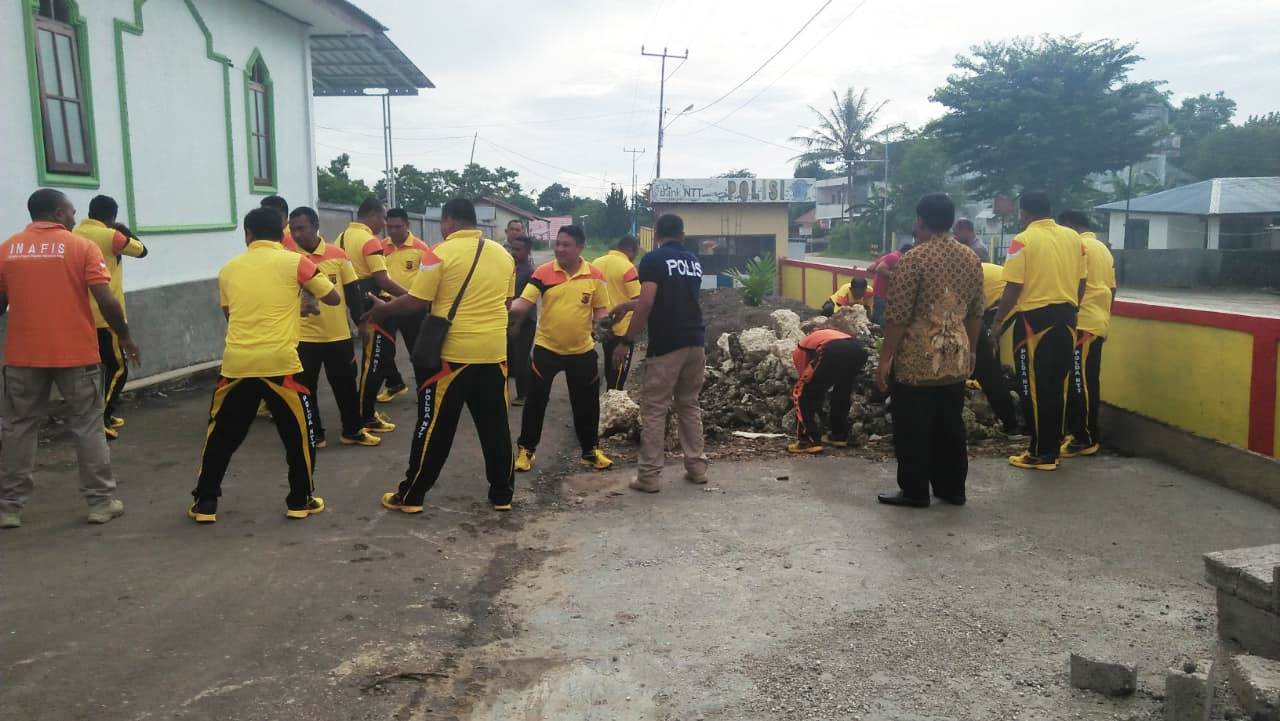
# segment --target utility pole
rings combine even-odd
[[[638,154],[645,154],[645,148],[637,149],[624,147],[623,152],[632,154],[631,195],[630,201],[631,211],[631,233],[634,235],[637,231],[637,226],[638,214],[636,209],[637,185],[636,162]]]
[[[476,145],[476,142],[478,138],[478,132],[477,130],[473,136],[473,143],[471,149],[468,165],[474,164],[474,157]]]
[[[388,206],[396,207],[396,175],[394,163],[391,118],[390,95],[384,93],[381,97],[381,102],[383,119],[384,153],[387,200]]]
[[[663,125],[665,113],[664,105],[665,99],[665,63],[668,58],[687,60],[688,56],[687,48],[683,55],[677,55],[669,54],[665,46],[662,53],[647,53],[642,45],[641,52],[642,56],[656,57],[661,58],[660,79],[660,95],[658,107],[658,132],[655,177],[661,177],[661,155],[663,144],[664,129]]]

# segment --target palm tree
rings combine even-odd
[[[850,85],[842,95],[832,89],[833,105],[825,112],[812,106],[808,107],[817,119],[817,127],[808,129],[807,134],[794,136],[789,140],[805,148],[803,152],[791,159],[801,164],[814,163],[839,166],[846,180],[846,210],[851,216],[853,179],[856,162],[870,159],[873,150],[884,147],[889,137],[906,129],[899,123],[874,130],[879,114],[888,101],[871,106],[865,89],[855,95],[855,89]]]

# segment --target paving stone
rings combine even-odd
[[[1109,659],[1072,653],[1070,659],[1070,679],[1072,686],[1110,696],[1125,696],[1133,694],[1136,689],[1136,667]]]
[[[1280,658],[1280,614],[1254,605],[1220,589],[1217,593],[1218,625],[1218,635],[1221,640],[1236,645],[1245,652],[1271,658]]]
[[[1280,611],[1277,605],[1277,574],[1280,570],[1280,543],[1262,546],[1229,550],[1204,554],[1206,580],[1217,588],[1260,608]]]
[[[1193,670],[1189,672],[1181,668],[1169,670],[1166,675],[1164,706],[1164,717],[1166,721],[1203,721],[1208,689],[1208,674],[1212,661],[1205,660],[1196,664]]]
[[[1231,658],[1227,665],[1231,687],[1241,705],[1253,721],[1280,721],[1280,661],[1255,656],[1242,655]]]

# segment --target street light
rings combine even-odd
[[[661,164],[662,150],[664,142],[665,129],[675,122],[678,118],[692,110],[695,105],[691,103],[682,110],[665,125],[661,125],[658,137],[658,141],[655,172],[655,177],[661,177]],[[664,108],[664,115],[666,111]]]

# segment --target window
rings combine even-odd
[[[249,122],[249,139],[251,167],[254,185],[260,187],[273,187],[275,183],[275,170],[273,161],[271,125],[271,88],[269,74],[262,60],[258,59],[253,63],[248,72],[247,95]]]
[[[1125,224],[1124,245],[1124,249],[1147,249],[1149,244],[1150,221],[1146,219],[1131,219]]]
[[[42,124],[45,172],[81,175],[92,175],[93,165],[77,30],[72,25],[74,19],[68,0],[40,0],[34,19],[36,68],[38,77],[39,107]]]

